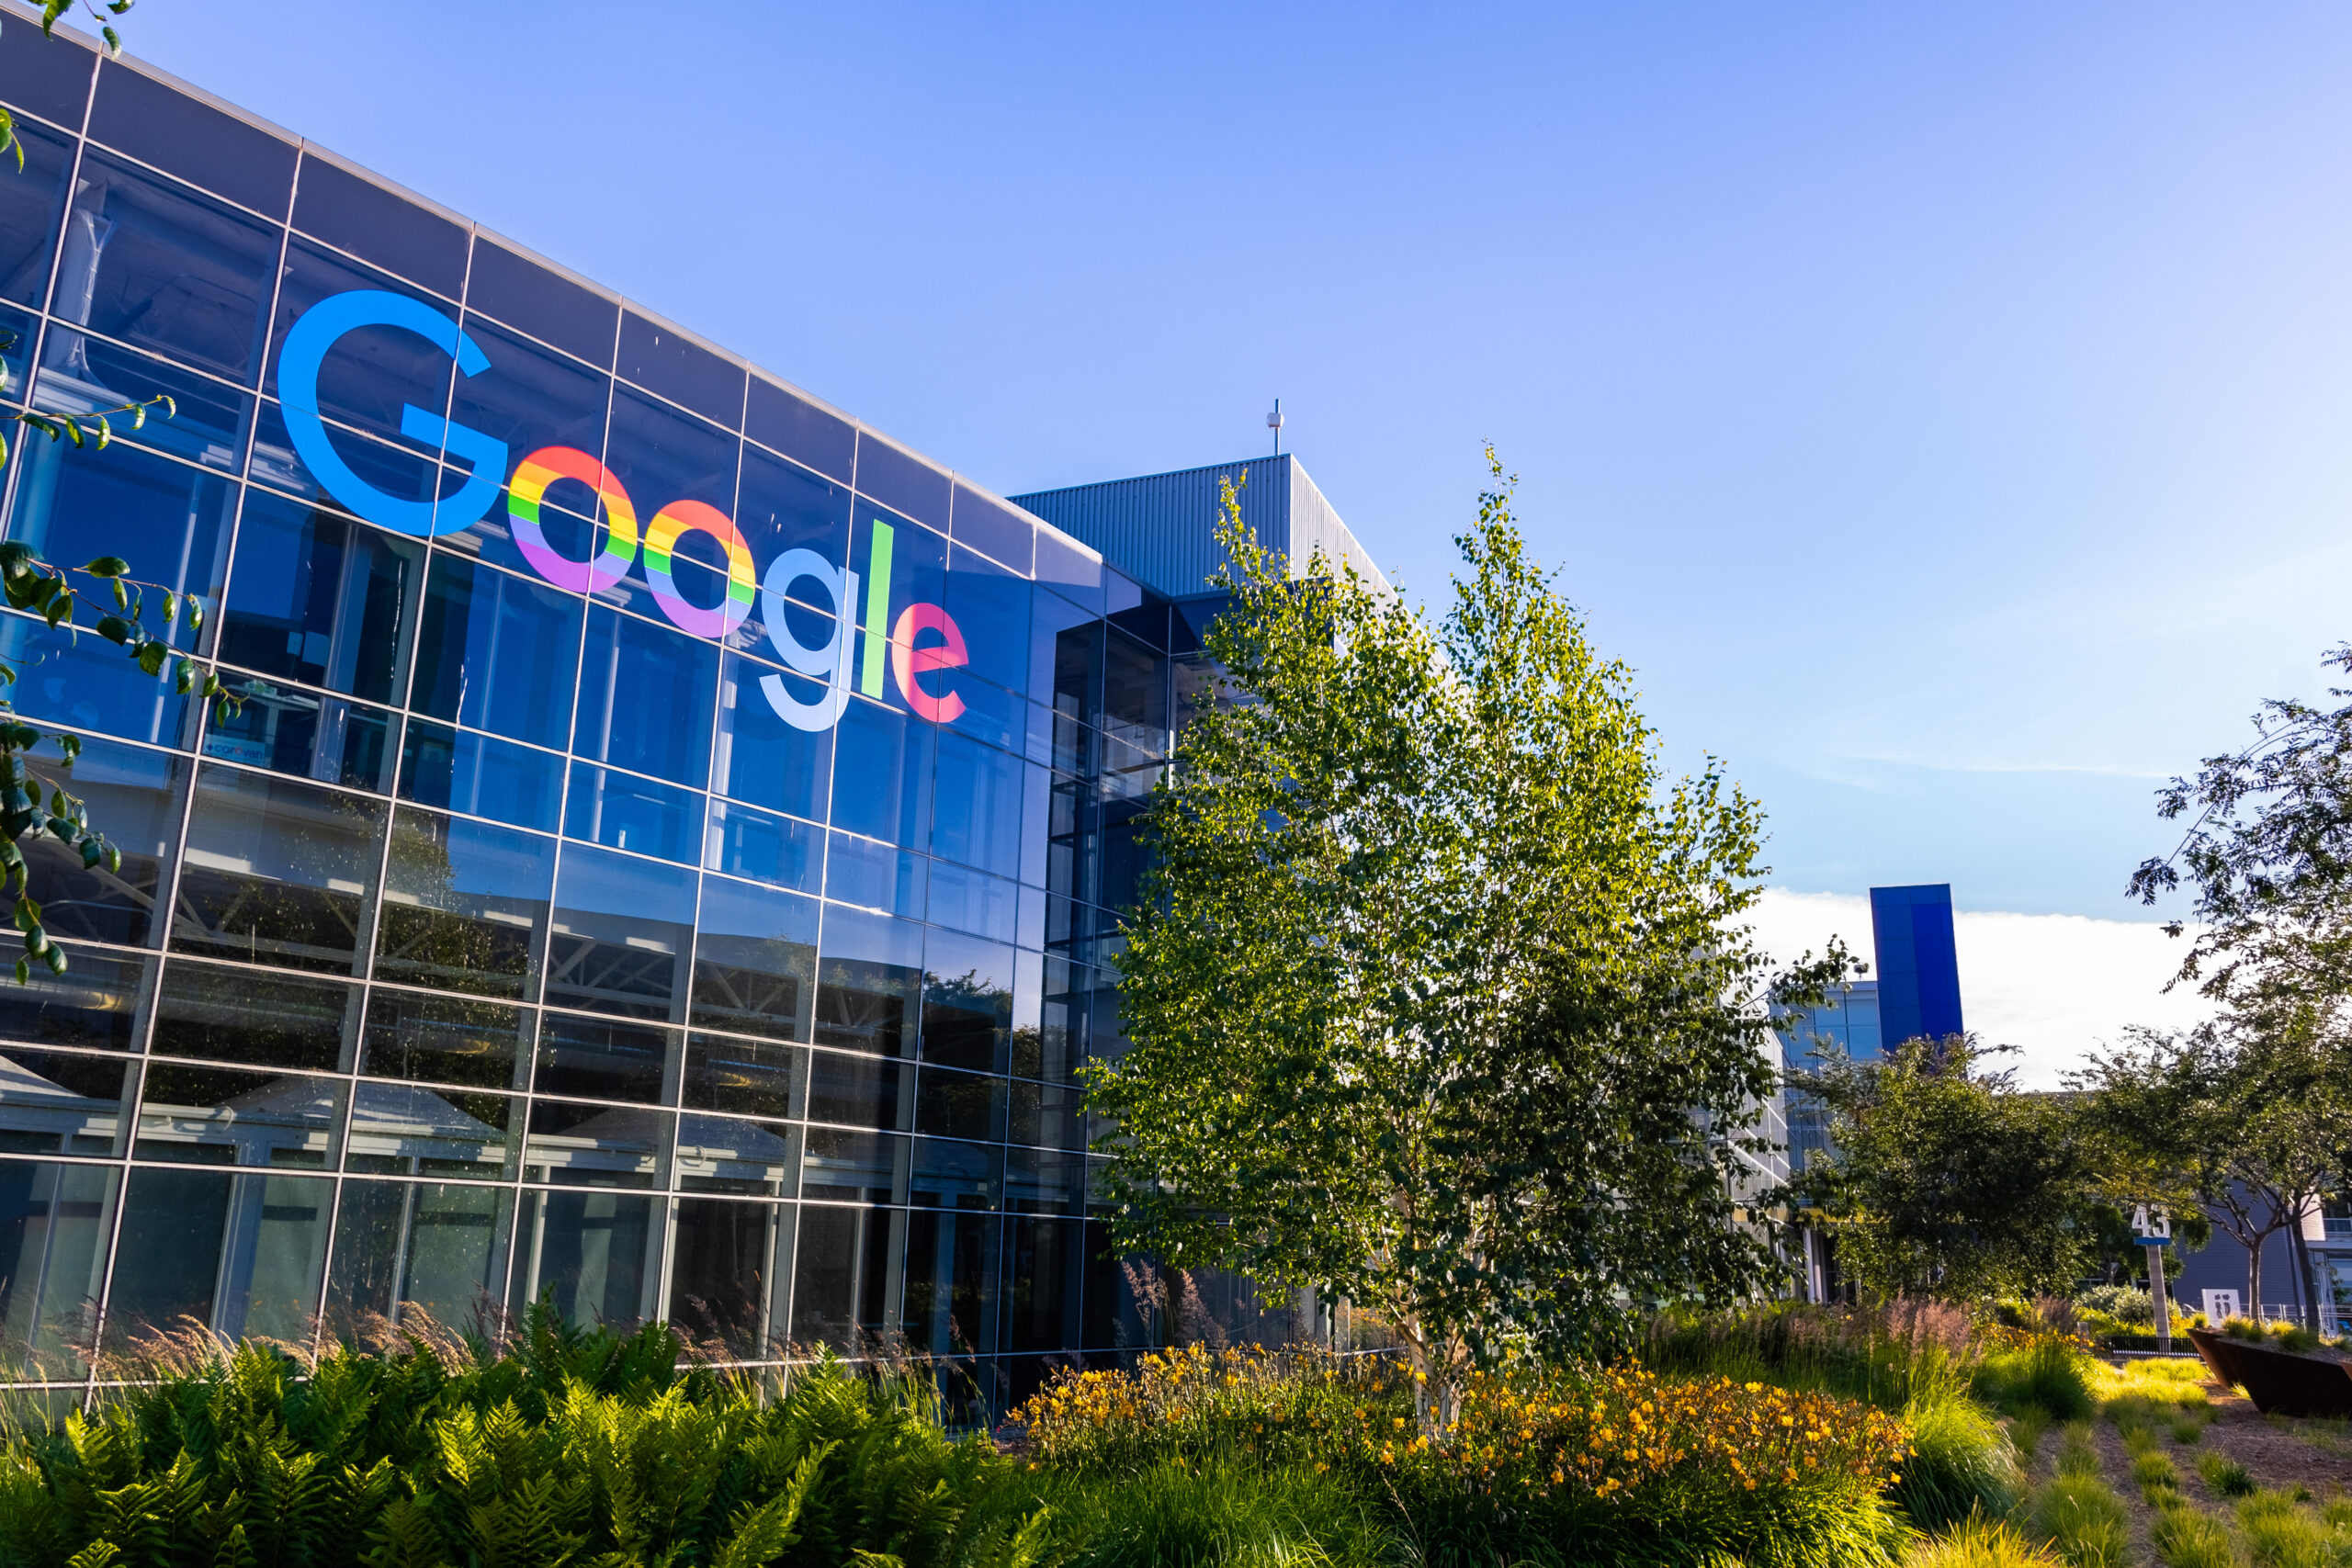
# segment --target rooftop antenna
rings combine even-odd
[[[1280,398],[1274,400],[1274,410],[1266,416],[1266,423],[1273,433],[1273,455],[1278,457],[1280,454],[1281,433],[1283,423]]]

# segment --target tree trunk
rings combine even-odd
[[[2247,1251],[2249,1276],[2249,1291],[2245,1305],[2246,1315],[2257,1324],[2263,1321],[2261,1296],[2261,1263],[2267,1233],[2256,1232],[2245,1243]]]
[[[2316,1292],[2312,1288],[2312,1278],[2308,1242],[2304,1235],[2299,1214],[2290,1228],[2290,1262],[2295,1273],[2295,1299],[2299,1307],[2299,1317],[2304,1328],[2316,1335],[2320,1329]]]

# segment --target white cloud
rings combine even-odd
[[[2023,1055],[2007,1059],[2027,1087],[2052,1088],[2091,1047],[2116,1041],[2126,1024],[2182,1028],[2209,1016],[2211,1007],[2186,987],[2163,990],[2179,963],[2186,939],[2169,938],[2158,925],[2079,917],[1960,909],[1955,913],[1955,936],[1964,1020],[1987,1043],[2020,1046]],[[1871,956],[1871,923],[1866,897],[1804,893],[1768,888],[1750,918],[1761,947],[1781,963],[1792,961],[1808,949],[1818,953],[1833,933],[1866,963]]]

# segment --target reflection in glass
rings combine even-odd
[[[45,344],[35,404],[51,412],[107,417],[112,441],[123,441],[232,474],[241,470],[254,410],[254,398],[170,363],[62,327],[53,327]],[[115,412],[128,404],[146,401],[159,395],[171,397],[174,412],[166,419],[157,409],[143,419]],[[0,352],[12,365],[17,356]],[[11,398],[21,384],[11,381]]]
[[[913,1125],[913,1073],[898,1063],[822,1050],[812,1053],[807,1116],[809,1120],[880,1130],[907,1130]]]
[[[203,750],[208,756],[328,784],[377,792],[390,791],[397,715],[337,697],[329,697],[231,672],[223,681],[241,705],[234,710],[213,709],[207,715]]]
[[[939,739],[935,799],[930,848],[933,853],[1008,879],[1019,875],[1024,767],[1018,758],[946,731]]]
[[[0,1160],[0,1370],[26,1378],[69,1379],[85,1374],[104,1282],[106,1252],[122,1172],[113,1168],[47,1162]]]
[[[678,1187],[682,1191],[789,1198],[798,1195],[801,1129],[790,1124],[689,1112],[680,1115],[676,1170]]]
[[[851,701],[834,729],[833,826],[876,840],[920,849],[927,840],[935,727],[906,713],[869,702]]]
[[[319,1300],[334,1184],[332,1180],[271,1174],[134,1168],[130,1176],[111,1285],[106,1337],[110,1348],[132,1349],[151,1334],[184,1331],[189,1318],[225,1337],[261,1337],[306,1342]]]
[[[548,922],[555,855],[554,840],[401,807],[392,826],[374,971],[376,977],[514,999],[529,999],[536,990],[537,970]]]
[[[869,909],[916,919],[922,917],[926,903],[930,863],[924,857],[884,844],[835,831],[827,834],[826,897]]]
[[[51,265],[67,194],[66,185],[75,152],[73,141],[46,130],[19,121],[16,132],[25,158],[23,168],[10,170],[10,179],[0,183],[0,296],[21,304],[38,306],[50,284]],[[89,268],[85,263],[76,276],[87,275]],[[70,308],[60,311],[72,320]]]
[[[814,707],[825,695],[822,682],[729,653],[725,660],[719,698],[718,736],[712,787],[721,795],[805,818],[821,820],[828,804],[832,761],[833,730],[808,731],[788,724],[776,713],[761,684],[771,677],[783,682],[789,704],[801,708]]]
[[[405,687],[403,664],[424,555],[424,544],[336,514],[256,492],[249,497],[241,521],[229,597],[222,617],[220,658],[254,671],[379,703],[397,701]]]
[[[694,871],[573,844],[565,849],[559,876],[547,989],[548,1004],[664,1021],[679,1019],[684,999],[684,959],[692,939],[697,877]]]
[[[676,1032],[551,1012],[543,1015],[534,1089],[540,1092],[650,1103],[668,1101],[669,1077],[677,1049]]]
[[[1001,1207],[1003,1175],[1002,1149],[997,1147],[933,1138],[914,1139],[909,1201],[916,1205],[981,1211]]]
[[[399,790],[404,799],[553,834],[560,825],[565,763],[559,755],[418,719],[410,719],[404,733]]]
[[[539,1100],[532,1103],[525,1156],[525,1180],[566,1186],[645,1189],[663,1186],[674,1118],[667,1111],[615,1108]]]
[[[346,1170],[381,1175],[458,1177],[490,1179],[514,1177],[522,1126],[518,1102],[504,1096],[410,1085],[361,1081],[356,1086],[345,1158]]]
[[[821,938],[814,1039],[817,1043],[892,1056],[911,1055],[922,978],[922,929],[910,923],[837,906],[828,911]]]
[[[677,1202],[668,1317],[673,1325],[706,1344],[714,1342],[725,1355],[748,1359],[778,1354],[786,1333],[786,1310],[790,1290],[796,1210],[789,1205],[690,1198]]]
[[[999,1222],[992,1216],[918,1212],[909,1216],[903,1322],[909,1349],[917,1354],[963,1357],[993,1350],[997,1336],[996,1313]]]
[[[579,681],[579,706],[571,741],[575,754],[698,790],[707,783],[718,672],[718,649],[710,641],[599,606],[592,609]]]
[[[156,1006],[156,1021],[152,1047],[153,1053],[303,1070],[334,1071],[346,1067],[345,1043],[354,1032],[359,992],[356,987],[175,960],[167,966]]]
[[[923,1010],[923,1059],[980,1072],[1006,1072],[1012,1034],[1014,953],[1011,948],[936,931],[928,938]]]
[[[384,1077],[412,1078],[491,1089],[522,1087],[522,1066],[530,1058],[530,1016],[522,1010],[490,1002],[377,988],[368,1000],[362,1072]]]
[[[1009,1148],[1006,1156],[1006,1206],[1016,1213],[1076,1214],[1081,1212],[1086,1170],[1084,1154],[1076,1151]]]
[[[655,1313],[662,1237],[659,1200],[608,1192],[526,1192],[521,1201],[509,1310],[518,1312],[544,1298],[571,1325],[628,1332]]]
[[[118,1156],[121,1151],[121,1106],[131,1089],[133,1067],[119,1057],[10,1050],[0,1052],[0,1151],[14,1154],[62,1154],[88,1156]]]
[[[1083,1095],[1076,1087],[1015,1081],[1010,1085],[1010,1118],[1006,1141],[1014,1144],[1068,1150],[1083,1149],[1086,1142]]]
[[[83,562],[103,555],[119,555],[133,562],[139,577],[175,592],[196,592],[209,605],[220,602],[235,484],[216,471],[187,466],[120,443],[86,450],[43,440],[27,447],[8,525],[9,538],[29,545],[49,559]],[[149,626],[180,648],[201,649],[210,641],[211,618],[196,629],[183,615],[166,629],[152,613]],[[119,650],[107,649],[115,662],[123,662]]]
[[[1015,941],[1020,892],[1015,884],[948,862],[935,861],[931,863],[926,914],[932,922],[1001,942]]]
[[[801,1120],[806,1094],[805,1047],[698,1033],[689,1036],[680,1101],[683,1106],[773,1118]]]
[[[694,865],[702,859],[705,796],[625,773],[575,761],[571,765],[564,829],[569,837]]]
[[[515,1194],[503,1188],[430,1182],[346,1181],[342,1189],[327,1298],[327,1325],[334,1332],[366,1339],[383,1327],[422,1328],[424,1321],[462,1331],[482,1332],[506,1282]]]
[[[823,830],[813,824],[723,800],[711,800],[704,863],[707,869],[812,894],[821,891]]]
[[[357,972],[370,894],[379,868],[385,807],[362,797],[209,764],[200,771],[175,910],[174,948],[288,967],[347,973]]]
[[[1078,1221],[1067,1219],[1016,1218],[1007,1223],[1002,1317],[1002,1348],[1008,1352],[1054,1351],[1091,1341],[1081,1340],[1082,1228]]]
[[[341,1121],[345,1086],[340,1079],[261,1073],[157,1062],[148,1066],[138,1122],[134,1155],[136,1158],[198,1164],[322,1168],[331,1167]]]
[[[93,148],[84,157],[51,310],[57,316],[250,386],[257,367],[261,321],[278,251],[278,231],[273,226]]]
[[[192,745],[194,705],[190,698],[177,694],[170,682],[149,677],[113,646],[96,637],[60,638],[38,618],[0,611],[0,653],[19,673],[9,691],[15,712],[28,719],[50,719],[90,732],[168,746]]]
[[[899,1290],[905,1260],[907,1215],[904,1211],[805,1206],[801,1209],[793,1300],[791,1339],[800,1347],[828,1346],[842,1353],[861,1353],[899,1328]]]
[[[411,331],[372,324],[348,332],[337,342],[337,351],[325,356],[317,378],[317,405],[322,416],[388,443],[410,444],[401,428],[403,406],[412,404],[435,416],[447,412],[455,361],[436,344]],[[425,300],[437,311],[447,309],[396,278],[296,237],[287,248],[278,291],[272,345],[263,391],[276,397],[278,352],[292,323],[326,297],[356,289],[379,289]]]
[[[163,923],[156,916],[164,874],[175,844],[187,763],[162,753],[99,739],[88,739],[70,775],[56,775],[89,807],[90,819],[122,852],[119,870],[85,865],[80,855],[45,834],[28,834],[20,842],[46,926],[60,938],[150,947],[161,940]]]
[[[582,632],[582,604],[576,596],[436,551],[428,572],[409,705],[417,713],[543,746],[562,747],[569,734]]]
[[[67,975],[57,977],[37,969],[27,985],[0,987],[0,1039],[116,1051],[136,1051],[141,1043],[154,959],[76,950]]]
[[[922,1134],[953,1138],[993,1142],[1002,1141],[1005,1134],[1006,1100],[1004,1080],[991,1076],[925,1066],[919,1075],[915,1127]]]
[[[796,895],[713,876],[705,880],[699,920],[692,1021],[707,1027],[789,1040],[807,1040],[812,1019],[818,913],[817,902]]]
[[[804,1197],[813,1201],[841,1202],[906,1202],[910,1168],[911,1140],[901,1134],[855,1131],[812,1125],[807,1129],[802,1179]]]

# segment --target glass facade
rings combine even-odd
[[[522,251],[163,81],[11,28],[0,46],[28,163],[0,178],[0,340],[22,389],[48,409],[88,409],[169,391],[180,411],[96,452],[28,446],[7,469],[6,534],[68,561],[108,553],[217,608],[183,643],[218,659],[243,707],[221,716],[139,677],[113,648],[0,621],[21,712],[88,738],[74,777],[124,855],[119,874],[40,855],[34,885],[74,961],[67,977],[0,991],[0,1376],[67,1386],[91,1377],[90,1348],[180,1324],[291,1338],[552,1300],[574,1319],[622,1326],[661,1316],[745,1359],[887,1345],[957,1359],[965,1395],[1001,1404],[1037,1382],[1048,1363],[1131,1341],[1135,1305],[1091,1217],[1078,1065],[1119,1044],[1107,960],[1135,874],[1132,819],[1170,747],[1170,606],[1031,516]]]

